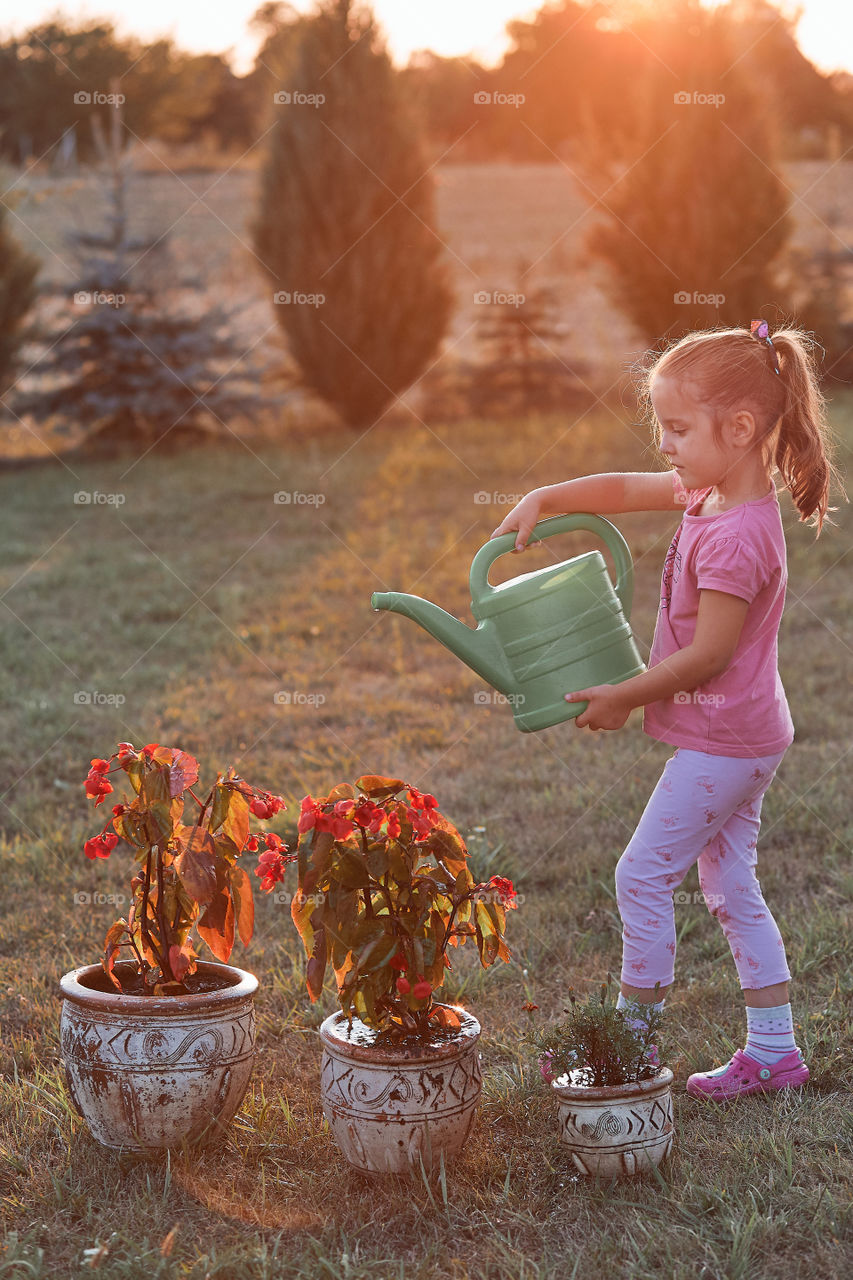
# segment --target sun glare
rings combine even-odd
[[[211,7],[208,0],[144,0],[91,0],[57,5],[56,0],[30,0],[25,7],[10,0],[0,0],[0,30],[18,33],[60,10],[73,20],[112,17],[121,31],[149,39],[170,35],[182,47],[192,52],[231,52],[234,70],[243,75],[251,69],[260,36],[248,26],[262,0],[232,0],[227,6]],[[429,5],[408,0],[373,0],[371,7],[384,31],[394,60],[403,65],[414,51],[428,48],[443,56],[471,54],[488,65],[499,62],[508,45],[505,25],[514,18],[529,18],[544,5],[522,0],[433,0]],[[821,70],[853,69],[853,6],[836,0],[775,0],[775,6],[789,16],[802,9],[796,35],[804,53]],[[670,0],[614,0],[607,5],[615,17],[635,10],[662,11]],[[316,0],[292,0],[295,8],[305,13],[313,9]],[[709,8],[725,0],[704,0]]]

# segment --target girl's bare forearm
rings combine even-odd
[[[542,487],[536,491],[541,500],[540,511],[542,516],[573,512],[593,513],[622,513],[625,494],[624,472],[589,475]]]

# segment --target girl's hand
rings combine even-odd
[[[512,553],[520,552],[524,550],[531,532],[539,519],[541,499],[535,490],[528,494],[509,512],[501,523],[490,535],[490,540],[516,529],[518,534]],[[536,542],[530,545],[540,545]]]
[[[626,697],[619,685],[604,684],[565,694],[567,702],[588,701],[588,706],[575,720],[576,727],[589,727],[594,730],[605,729],[614,731],[623,727],[634,705]]]

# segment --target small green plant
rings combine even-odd
[[[584,1003],[576,997],[573,987],[569,989],[570,1006],[565,1020],[548,1028],[530,1030],[524,1040],[539,1056],[540,1072],[548,1083],[565,1076],[572,1085],[605,1086],[633,1083],[652,1078],[659,1072],[659,1035],[664,1014],[633,1000],[625,1010],[617,1009],[612,976],[608,973],[607,982],[601,984],[598,994],[590,994]],[[635,1018],[641,1015],[645,1020],[645,1030],[635,1031],[625,1017]],[[658,1000],[659,983],[655,987],[655,1004]]]

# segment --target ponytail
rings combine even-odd
[[[831,459],[832,447],[826,413],[826,403],[818,385],[813,359],[805,344],[808,340],[800,330],[782,329],[771,336],[779,356],[782,382],[785,390],[785,406],[781,416],[773,459],[799,513],[801,521],[810,521],[819,535],[829,510],[828,501],[831,480],[841,481]]]

